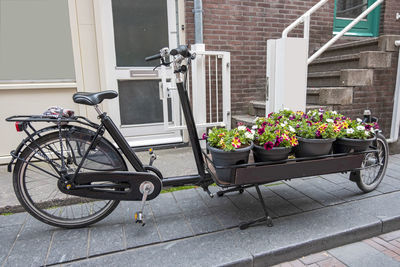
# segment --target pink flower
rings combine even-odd
[[[273,143],[269,141],[270,142],[268,142],[264,144],[264,148],[265,150],[269,150],[273,149],[274,144]]]
[[[274,113],[272,112],[268,114],[268,118],[270,118],[270,116]]]
[[[261,135],[265,132],[265,128],[259,128],[258,130],[258,134]]]
[[[310,121],[306,121],[309,126],[312,126],[312,122]]]
[[[207,137],[206,133],[203,133],[202,138],[204,141],[205,139],[206,141]]]
[[[274,146],[277,147],[278,147],[283,140],[283,138],[278,136],[277,135]]]
[[[318,129],[316,132],[316,136],[319,137],[321,137],[321,133]]]
[[[262,124],[262,127],[265,127],[267,124],[268,123],[264,121]]]

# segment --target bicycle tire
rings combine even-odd
[[[57,131],[40,137],[26,147],[21,153],[16,163],[13,173],[13,184],[15,193],[19,201],[26,211],[39,220],[47,224],[58,227],[67,228],[78,228],[87,226],[97,222],[103,219],[111,213],[119,204],[119,200],[105,200],[104,206],[100,206],[99,210],[93,212],[100,202],[93,199],[86,199],[64,194],[59,190],[57,184],[58,180],[54,177],[48,179],[51,192],[48,200],[44,199],[34,200],[32,193],[27,189],[28,177],[32,171],[34,163],[38,166],[46,165],[49,169],[51,159],[46,160],[39,148],[46,154],[44,149],[47,148],[48,154],[58,154],[50,149],[56,149],[57,142],[59,145],[59,132]],[[68,163],[76,166],[80,157],[75,155],[83,151],[82,145],[88,146],[95,132],[84,129],[80,131],[62,131],[62,139],[69,150],[70,154],[74,154],[74,159]],[[107,158],[102,161],[108,160],[115,170],[126,171],[127,167],[122,157],[112,144],[105,139],[101,138],[94,150],[96,154],[103,153]],[[36,174],[32,182],[38,183],[40,180],[44,180],[46,175],[50,178],[50,174],[43,172]],[[83,214],[83,205],[85,205],[87,215],[75,218],[74,211],[80,208]],[[101,157],[97,156],[90,164],[97,163],[99,166],[105,162],[98,162]],[[67,218],[68,214],[68,206],[71,210],[73,218]],[[72,144],[75,143],[77,148],[80,152],[73,151]],[[94,168],[88,168],[91,172],[95,169],[102,171],[94,164]],[[54,200],[49,198],[55,190]],[[40,190],[43,190],[44,184],[39,184]],[[85,170],[86,160],[81,170]],[[59,212],[57,216],[54,213]],[[53,169],[53,173],[57,172]],[[65,212],[67,216],[63,216]]]
[[[389,150],[387,142],[384,136],[378,133],[376,141],[374,142],[374,146],[378,149],[379,157],[377,157],[375,153],[368,153],[366,154],[362,163],[362,167],[367,167],[373,164],[379,164],[378,166],[369,168],[353,173],[355,181],[360,190],[366,193],[370,192],[376,189],[379,185],[383,179],[386,172],[387,164],[388,164]],[[378,158],[380,159],[378,163]]]

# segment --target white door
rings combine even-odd
[[[168,120],[172,125],[179,120],[179,103],[175,93],[163,94],[162,86],[170,86],[173,81],[172,68],[164,68],[153,71],[154,66],[160,63],[156,61],[146,62],[143,58],[157,53],[163,47],[175,48],[178,44],[175,0],[104,0],[99,2],[107,6],[101,6],[102,43],[106,59],[103,64],[111,64],[107,69],[107,86],[114,90],[118,90],[119,96],[117,101],[110,101],[109,114],[128,141],[131,146],[138,146],[182,142],[181,130],[168,130],[164,125],[164,112],[168,110]],[[163,106],[163,98],[168,98]]]

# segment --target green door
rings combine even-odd
[[[334,26],[333,33],[336,34],[338,33],[356,18],[377,0],[335,0],[334,21]],[[351,36],[358,36],[371,37],[378,36],[379,34],[380,6],[374,10],[365,18],[353,27],[346,35]]]

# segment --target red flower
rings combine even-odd
[[[268,142],[264,144],[264,148],[265,150],[269,150],[273,149],[274,144],[273,143],[269,141],[270,142]]]

